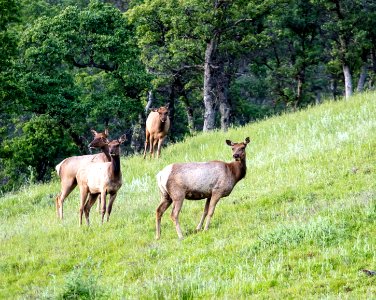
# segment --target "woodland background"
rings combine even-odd
[[[91,127],[101,132],[107,126],[113,139],[125,132],[130,141],[123,152],[128,155],[143,150],[144,137],[143,128],[148,109],[169,103],[172,128],[169,137],[170,144],[200,131],[225,130],[289,110],[294,110],[320,103],[322,98],[349,98],[353,93],[376,89],[376,2],[371,0],[235,0],[231,1],[169,0],[90,1],[80,0],[0,0],[0,191],[4,192],[16,189],[26,183],[49,181],[54,171],[53,167],[65,157],[87,153]]]

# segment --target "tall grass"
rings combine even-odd
[[[144,159],[137,155],[122,160],[124,183],[115,202],[110,222],[101,226],[99,215],[93,210],[91,215],[92,223],[90,227],[78,227],[78,189],[65,201],[65,218],[63,222],[57,221],[53,199],[59,190],[58,179],[47,185],[31,185],[16,193],[8,194],[0,198],[0,298],[93,299],[129,299],[296,298],[373,298],[376,292],[376,276],[367,276],[361,269],[376,269],[376,102],[374,93],[365,93],[346,101],[330,102],[295,113],[275,117],[240,128],[234,128],[225,133],[219,131],[208,134],[201,134],[163,149],[161,160]],[[239,182],[230,196],[220,201],[208,231],[195,234],[194,229],[200,218],[205,201],[186,201],[179,218],[186,239],[179,241],[167,210],[162,220],[162,240],[155,241],[155,212],[159,199],[155,178],[156,173],[166,165],[173,162],[219,160],[231,161],[231,152],[224,140],[242,141],[248,136],[252,139],[247,149],[247,177]]]

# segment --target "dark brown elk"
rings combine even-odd
[[[170,120],[168,115],[169,111],[168,104],[159,108],[153,108],[148,117],[146,121],[146,136],[143,159],[145,159],[148,145],[149,143],[150,151],[150,156],[154,158],[154,153],[156,145],[158,144],[157,153],[157,158],[160,158],[161,147],[163,143],[170,128]]]
[[[120,145],[126,141],[126,136],[122,135],[119,139],[111,141],[108,145],[109,153],[111,157],[111,162],[94,162],[83,165],[78,171],[76,177],[80,190],[80,196],[81,202],[79,216],[79,223],[82,224],[82,216],[84,211],[88,226],[89,224],[89,219],[90,209],[100,194],[102,223],[107,212],[107,221],[108,221],[112,210],[112,206],[119,190],[122,185],[122,175],[120,161]],[[106,208],[106,194],[110,195],[108,206]]]
[[[209,228],[210,221],[214,213],[216,205],[220,199],[229,195],[238,181],[245,177],[246,173],[246,147],[249,142],[248,136],[244,142],[236,143],[226,140],[227,145],[231,146],[233,155],[235,161],[228,163],[221,161],[198,162],[186,163],[175,163],[167,166],[157,174],[157,181],[161,196],[161,201],[156,211],[156,239],[160,238],[161,227],[160,227],[162,215],[171,204],[173,204],[171,217],[175,225],[178,236],[181,240],[183,237],[178,218],[184,199],[193,200],[207,199],[203,214],[196,230],[201,230],[203,224],[206,217],[205,231]]]
[[[56,198],[56,211],[59,218],[63,220],[63,205],[64,201],[77,185],[76,175],[79,168],[84,165],[91,162],[107,162],[112,160],[108,152],[108,131],[107,129],[103,132],[99,133],[94,130],[90,130],[94,136],[94,140],[90,143],[89,147],[96,148],[100,148],[102,151],[102,153],[90,155],[75,156],[71,157],[65,159],[61,162],[55,167],[57,173],[60,178],[61,184],[61,191]]]

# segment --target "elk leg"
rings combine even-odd
[[[157,148],[158,140],[159,139],[153,139],[153,145],[152,156],[154,159],[155,155],[154,153]]]
[[[100,211],[101,205],[101,198],[99,198],[97,204],[97,208],[96,209],[99,214],[101,213],[101,209]]]
[[[208,198],[207,199],[205,205],[204,211],[200,221],[196,228],[196,231],[200,231],[202,228],[202,226],[206,217],[208,213],[210,201],[212,199]]]
[[[61,182],[62,187],[61,191],[56,200],[56,206],[57,212],[61,220],[63,219],[63,202],[77,185],[77,183],[75,180],[72,182]]]
[[[103,223],[106,210],[106,193],[104,190],[101,194],[101,198],[100,196],[101,202],[101,221],[103,225]]]
[[[158,141],[157,156],[158,159],[160,157],[161,147],[165,138],[160,138]]]
[[[179,214],[183,203],[184,197],[179,201],[174,201],[174,206],[171,214],[171,218],[173,221],[175,225],[176,229],[179,239],[183,239],[183,237],[180,225],[178,219]]]
[[[150,135],[149,138],[149,149],[150,157],[153,157],[153,151],[154,151],[153,147],[154,139],[152,135]]]
[[[212,195],[209,206],[207,217],[206,223],[204,229],[204,230],[208,230],[211,218],[213,216],[215,209],[216,205],[220,199],[220,196],[214,196]]]
[[[87,191],[86,187],[82,187],[81,189],[80,187],[80,200],[79,217],[79,224],[81,227],[82,223],[82,218],[84,209],[88,195],[88,191]]]
[[[158,239],[160,238],[161,230],[161,219],[164,213],[171,204],[172,202],[171,198],[167,195],[166,197],[163,197],[156,211],[156,239]]]
[[[150,134],[146,129],[146,137],[145,141],[144,150],[143,158],[145,159],[147,150],[148,143],[150,135]]]
[[[112,209],[112,206],[115,199],[117,195],[116,193],[110,195],[109,203],[107,209],[107,221],[108,223],[109,219]]]
[[[99,194],[91,194],[90,193],[91,197],[89,197],[85,205],[84,210],[84,211],[88,211],[86,212],[90,213],[90,211],[96,200]]]
[[[60,218],[59,207],[60,209],[59,202],[59,201],[61,193],[59,193],[56,197],[55,202],[56,210],[57,218]]]
[[[84,207],[84,211],[87,224],[87,225],[91,225],[89,223],[89,216],[91,208],[95,202],[98,196],[98,194],[89,194],[88,199]]]

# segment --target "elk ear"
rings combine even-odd
[[[246,144],[248,144],[250,141],[249,137],[247,137],[244,142]]]
[[[226,140],[226,144],[230,146],[234,146],[233,145],[232,141],[228,140]]]
[[[92,132],[93,136],[97,135],[98,133],[93,129],[89,130]]]
[[[165,106],[166,109],[169,109],[169,104],[168,102]]]
[[[119,138],[118,137],[118,142],[121,144],[125,142],[127,139],[125,134],[123,135]]]
[[[107,129],[106,127],[104,133],[107,137],[109,134],[108,127]]]
[[[158,110],[158,108],[150,108],[150,111],[157,112]]]

